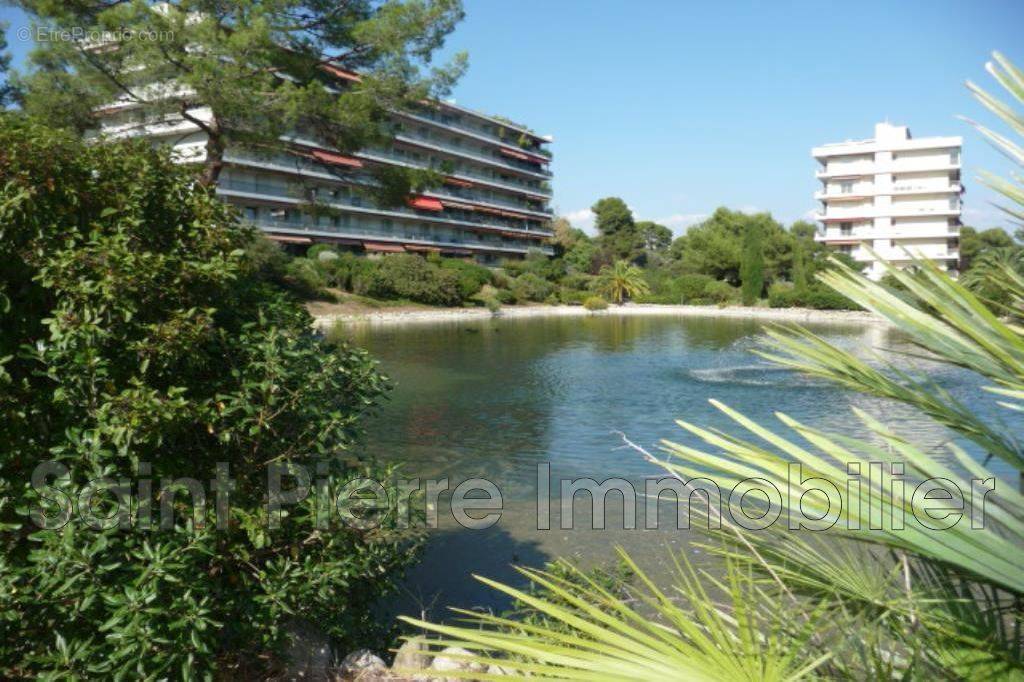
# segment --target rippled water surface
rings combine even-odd
[[[590,530],[589,503],[577,515],[574,530],[559,530],[556,514],[550,530],[537,530],[537,465],[549,462],[553,479],[622,477],[636,482],[663,472],[623,446],[618,431],[654,452],[663,437],[696,446],[697,442],[674,423],[678,419],[738,433],[740,429],[707,402],[713,397],[780,431],[785,429],[774,417],[776,410],[830,431],[861,434],[850,410],[855,406],[867,410],[919,444],[940,449],[949,434],[909,410],[849,392],[768,364],[751,353],[763,328],[759,322],[735,319],[595,316],[584,318],[543,318],[351,328],[352,340],[371,351],[396,385],[390,399],[370,423],[365,448],[377,457],[402,463],[406,477],[449,478],[453,485],[473,476],[491,479],[503,493],[504,511],[498,524],[487,531],[464,531],[448,523],[434,533],[424,563],[412,573],[400,610],[437,610],[445,604],[501,606],[488,591],[471,583],[470,572],[512,580],[511,563],[538,565],[557,556],[576,556],[586,563],[610,561],[614,545],[622,545],[657,573],[671,548],[699,555],[687,542],[695,536],[669,528],[653,531],[622,529],[621,506],[606,530]],[[860,353],[907,350],[894,333],[876,325],[812,326],[814,331]],[[915,362],[955,396],[977,396],[977,381],[955,370]],[[991,415],[997,414],[990,401],[973,399],[970,404]]]

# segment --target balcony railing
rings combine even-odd
[[[395,140],[407,144],[426,147],[450,154],[462,157],[476,162],[491,165],[506,170],[522,173],[542,179],[547,179],[553,176],[551,172],[537,167],[531,167],[524,162],[517,162],[511,159],[483,156],[471,152],[459,146],[447,144],[431,139],[409,134],[407,130],[395,136]]]
[[[393,217],[410,219],[432,223],[454,225],[465,227],[479,227],[502,231],[513,231],[528,235],[547,237],[551,235],[551,231],[534,228],[524,225],[524,221],[514,221],[495,216],[482,220],[448,216],[427,216],[405,207],[379,208],[366,204],[358,197],[331,197],[330,201],[318,200],[330,207],[357,213],[376,214]],[[230,192],[240,192],[258,199],[266,199],[295,204],[309,203],[312,199],[303,195],[299,188],[292,188],[278,183],[258,182],[227,177],[218,184],[218,189]]]
[[[470,237],[448,237],[441,235],[436,236],[410,233],[403,233],[360,226],[355,226],[351,228],[327,226],[304,222],[299,223],[261,218],[249,222],[266,231],[280,231],[290,233],[321,232],[352,239],[381,240],[393,242],[434,246],[447,246],[455,248],[476,248],[495,251],[507,251],[525,254],[532,250],[538,250],[549,255],[554,254],[551,246],[531,244],[525,241],[511,243],[500,240],[475,239]]]

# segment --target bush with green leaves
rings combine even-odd
[[[589,311],[600,311],[608,309],[608,302],[604,299],[598,296],[589,296],[583,303],[583,307]]]
[[[365,285],[357,287],[356,293],[363,294],[382,299],[404,299],[430,305],[453,306],[462,304],[463,298],[460,288],[459,276],[455,271],[442,268],[417,255],[409,254],[390,254],[381,258],[366,278]]]
[[[437,257],[431,260],[442,269],[456,273],[461,299],[468,299],[480,291],[482,287],[492,283],[492,274],[489,269],[476,263],[458,259]]]
[[[702,295],[702,302],[706,303],[721,304],[728,304],[739,303],[741,294],[738,287],[731,286],[728,282],[716,280],[712,280],[705,283],[704,289]]]
[[[276,530],[265,521],[267,463],[317,465],[332,492],[351,476],[385,474],[351,458],[361,419],[387,387],[368,356],[357,349],[324,345],[312,331],[309,314],[260,274],[275,257],[246,259],[253,235],[239,226],[232,210],[194,182],[191,172],[144,144],[91,145],[4,113],[0,118],[0,408],[0,677],[128,678],[207,677],[257,678],[281,671],[292,622],[311,622],[346,648],[380,644],[385,634],[371,609],[416,555],[417,539],[388,521],[377,530],[359,530],[334,522],[327,529],[313,526],[311,500],[293,507]],[[52,499],[89,503],[73,494],[91,482],[102,508],[114,499],[102,477],[152,480],[152,495],[141,493],[124,520],[131,529],[89,524],[74,513],[61,528],[40,529],[27,514],[37,508],[60,525]],[[154,499],[164,480],[188,476],[207,483],[220,461],[234,482],[221,530],[212,491],[201,514],[184,491]],[[67,470],[39,492],[28,484],[37,465],[49,459]],[[154,529],[143,530],[142,499],[152,505]]]
[[[517,300],[521,302],[543,302],[554,292],[554,285],[546,280],[531,272],[527,272],[514,279],[511,283],[511,290]]]

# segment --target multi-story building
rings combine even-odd
[[[323,241],[365,253],[434,252],[490,263],[526,255],[530,250],[553,253],[546,240],[550,237],[550,153],[544,146],[549,140],[524,127],[445,102],[434,102],[393,114],[398,133],[386,148],[369,148],[348,156],[298,132],[286,139],[288,150],[270,156],[228,147],[216,190],[219,196],[240,208],[243,217],[280,242],[300,245]],[[101,109],[99,133],[111,138],[140,135],[172,145],[177,158],[185,162],[201,162],[205,157],[206,136],[199,127],[178,115],[154,116],[129,101]],[[377,206],[361,188],[373,182],[369,169],[376,164],[433,169],[444,177],[442,185],[409,198],[405,206]],[[209,117],[210,111],[200,106],[188,112],[194,117]],[[357,75],[337,70],[338,78],[357,79]]]
[[[823,227],[816,239],[866,264],[865,273],[873,279],[880,279],[886,270],[867,250],[872,249],[879,258],[898,264],[908,264],[914,256],[933,259],[954,275],[958,272],[961,205],[961,137],[912,138],[908,127],[878,123],[873,139],[835,143],[813,148],[812,155],[821,165],[817,173],[823,188],[814,195],[823,205],[818,218]]]

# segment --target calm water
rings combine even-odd
[[[663,516],[661,531],[622,530],[620,506],[605,530],[590,530],[589,503],[579,506],[574,530],[560,530],[556,513],[549,530],[537,530],[537,464],[550,463],[552,478],[617,477],[638,481],[664,472],[623,447],[618,431],[655,452],[660,438],[697,445],[674,421],[681,419],[738,433],[740,429],[707,403],[713,397],[782,432],[773,414],[778,410],[827,430],[857,434],[850,407],[864,408],[919,444],[940,447],[949,434],[910,411],[775,368],[750,353],[763,329],[758,321],[705,318],[598,316],[585,318],[547,318],[352,328],[353,341],[373,352],[396,385],[391,398],[370,424],[365,450],[382,459],[402,462],[405,477],[449,478],[453,485],[472,477],[492,480],[503,494],[504,510],[498,524],[485,531],[462,530],[441,509],[442,528],[433,533],[425,561],[412,575],[398,609],[442,615],[444,605],[502,607],[493,593],[468,579],[470,572],[513,581],[512,563],[538,565],[557,556],[575,556],[585,563],[608,563],[617,544],[624,547],[654,573],[663,570],[670,549],[684,551],[699,562],[699,551],[687,545],[695,536],[671,528],[672,515]],[[900,349],[900,339],[884,328],[839,325],[811,327],[840,345],[861,352]],[[931,366],[932,378],[956,395],[975,395],[976,382],[957,371]],[[642,507],[638,512],[638,527],[643,528]]]

